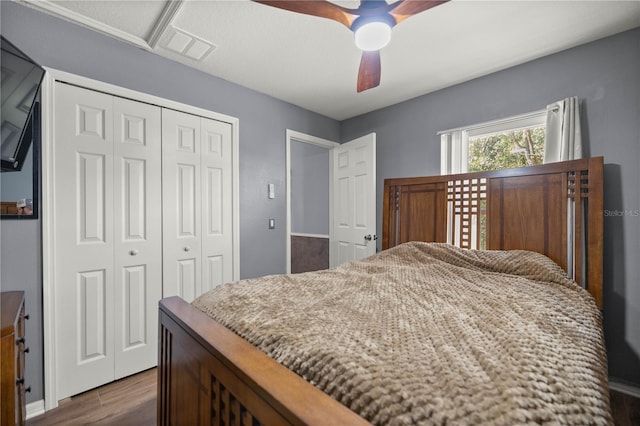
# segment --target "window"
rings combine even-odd
[[[546,109],[532,113],[446,131],[440,132],[442,145],[441,168],[442,174],[460,173],[493,170],[531,165],[542,164],[544,157],[544,143],[546,127]]]
[[[441,174],[449,174],[495,170],[543,163],[547,110],[532,113],[446,131],[440,132],[442,145],[441,166]],[[448,242],[464,248],[486,249],[486,215],[487,201],[483,194],[486,180],[467,179],[454,182],[453,187],[448,188],[450,196],[448,202]]]
[[[441,140],[441,174],[450,174],[494,170],[581,158],[582,152],[579,101],[576,96],[548,105],[546,109],[508,118],[440,132]],[[480,191],[466,191],[449,188],[448,213],[448,242],[464,248],[487,249],[486,220],[487,201]],[[570,198],[567,202],[567,260],[568,270],[572,271],[574,262],[574,217],[575,201]],[[472,182],[479,179],[468,179],[459,181],[464,185],[481,188],[486,182]]]

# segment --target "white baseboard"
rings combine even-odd
[[[30,419],[30,418],[38,416],[45,413],[45,405],[44,400],[40,400],[33,402],[26,405],[26,419]]]
[[[609,388],[616,391],[627,394],[636,398],[640,398],[640,388],[624,383],[618,382],[614,379],[610,378],[609,381]]]

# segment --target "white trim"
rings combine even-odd
[[[56,254],[54,248],[56,230],[54,226],[55,180],[54,160],[53,156],[54,128],[55,82],[62,82],[146,103],[232,124],[233,178],[233,258],[233,280],[239,280],[240,275],[239,198],[239,119],[226,115],[113,85],[73,74],[45,67],[46,73],[41,87],[42,125],[41,165],[42,169],[42,232],[43,294],[44,365],[45,381],[44,398],[45,411],[58,406],[57,391],[55,318],[55,276]]]
[[[286,273],[291,274],[291,237],[292,233],[291,228],[291,194],[290,190],[291,186],[291,142],[293,141],[310,144],[326,148],[330,150],[340,145],[339,143],[288,129],[286,129],[286,150],[285,161],[286,179],[285,183],[286,201],[286,224],[285,239]],[[330,233],[329,237],[331,246],[332,235],[333,207],[333,189],[330,183],[329,192],[329,225]],[[332,162],[330,160],[330,172],[329,176],[330,182],[332,182],[333,170]]]
[[[340,259],[339,252],[340,254],[340,246],[336,235],[340,233],[335,230],[335,224],[333,220],[334,207],[332,204],[331,210],[330,233],[331,234],[329,249],[329,268],[332,269],[340,265],[339,261]],[[335,182],[337,171],[333,171],[337,164],[337,155],[338,149],[334,149],[331,151],[330,168],[330,174],[331,180],[330,189],[336,193],[338,187]],[[334,195],[332,195],[331,200],[333,202]],[[339,151],[344,152],[344,149]]]
[[[185,0],[172,0],[167,3],[160,16],[157,20],[147,40],[150,49],[154,49],[156,48],[160,40],[181,10]]]
[[[111,84],[51,68],[44,67],[48,74],[52,76],[55,81],[66,83],[92,90],[135,100],[136,101],[150,104],[183,112],[232,124],[235,128],[239,122],[238,118],[178,102]]]
[[[524,120],[532,118],[536,118],[542,114],[546,119],[547,109],[542,109],[536,111],[495,120],[449,129],[437,132],[437,135],[459,131],[465,131],[477,133],[474,131],[488,129],[477,134],[491,133],[491,127],[503,125],[513,122]]]
[[[328,235],[323,234],[319,234],[299,233],[293,232],[289,235],[293,236],[304,237],[309,238],[313,238],[328,239],[331,237]]]
[[[322,138],[302,133],[294,130],[286,129],[287,140],[294,140],[298,142],[306,143],[330,149],[340,145],[340,143],[332,141]]]
[[[141,48],[148,50],[152,50],[147,41],[124,31],[88,17],[46,0],[20,0],[20,2],[35,9],[82,26],[103,34],[120,40]]]
[[[640,398],[640,388],[629,384],[623,383],[617,381],[613,378],[609,377],[609,388],[616,391],[632,396],[636,398]]]
[[[232,191],[233,203],[232,207],[233,229],[233,280],[236,281],[240,279],[240,201],[239,203],[240,196],[239,173],[240,168],[239,157],[239,118],[229,117],[232,128],[232,160],[233,164],[232,177]]]
[[[44,400],[39,400],[28,404],[26,404],[26,420],[41,415],[45,413],[45,404]]]
[[[174,0],[168,1],[154,25],[147,40],[133,35],[127,32],[61,6],[48,0],[18,0],[20,3],[37,10],[84,27],[143,49],[148,50],[152,50],[156,48],[162,37],[181,11],[186,0]]]
[[[441,148],[440,146],[441,154],[441,161],[440,159],[441,166],[441,170],[440,174],[445,175],[449,174],[449,168],[451,164],[451,150],[449,149],[450,141],[450,133],[441,135]]]
[[[54,219],[54,210],[49,207],[53,205],[55,182],[55,176],[53,167],[54,161],[52,148],[54,135],[54,93],[55,79],[52,72],[46,71],[41,87],[41,188],[42,245],[43,312],[44,374],[44,393],[45,411],[57,407],[56,388],[57,379],[56,358],[57,352],[55,334],[55,287],[54,283],[56,258],[56,253],[54,249],[55,234]]]
[[[467,172],[468,166],[468,145],[469,139],[467,131],[455,131],[440,135],[441,139],[441,175],[463,173]]]

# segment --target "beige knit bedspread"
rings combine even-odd
[[[407,243],[360,261],[354,261],[331,270],[294,275],[281,275],[247,280],[221,286],[193,301],[194,305],[373,424],[459,424],[463,425],[568,424],[612,424],[609,406],[606,359],[600,313],[590,295],[574,283],[554,262],[542,255],[524,251],[465,251],[445,244]]]

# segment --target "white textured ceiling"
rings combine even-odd
[[[394,28],[392,42],[381,51],[382,75],[380,87],[356,94],[356,84],[360,53],[353,43],[353,34],[344,26],[336,22],[277,9],[245,0],[191,0],[187,1],[131,0],[21,0],[26,4],[121,39],[211,74],[338,120],[342,120],[610,35],[640,26],[640,1],[592,0],[543,1],[500,1],[454,0],[407,19]],[[208,41],[215,46],[200,62],[165,48],[176,31],[180,32],[179,42],[190,35],[203,42]],[[335,1],[355,9],[359,2]]]

